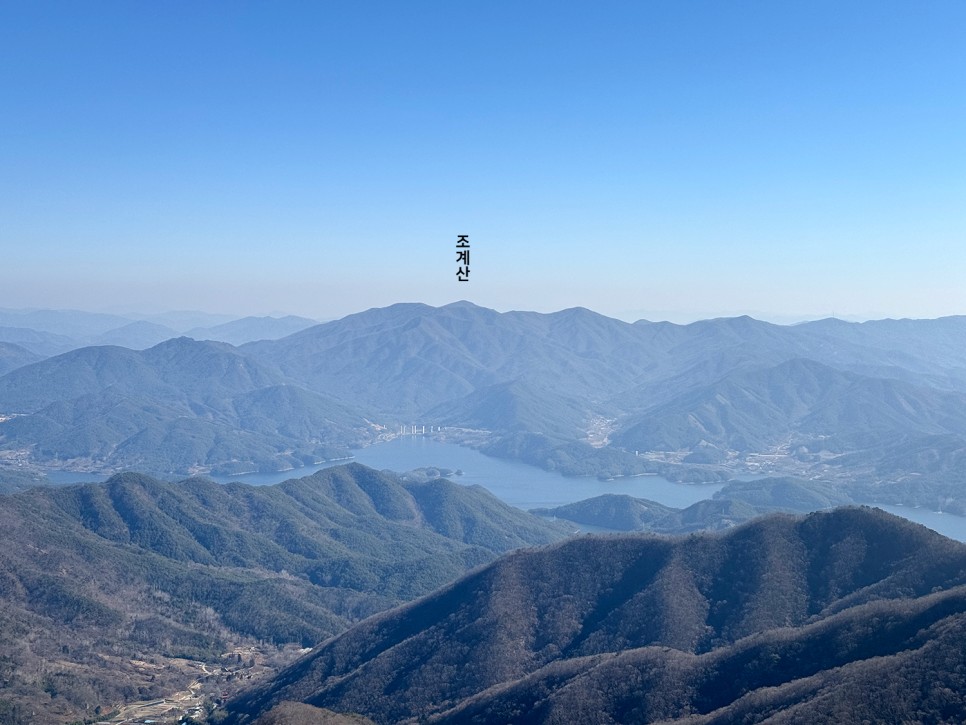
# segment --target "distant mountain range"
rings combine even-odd
[[[41,356],[34,353],[22,346],[11,342],[0,342],[0,376],[12,370],[40,360]]]
[[[330,451],[392,435],[402,425],[444,426],[444,438],[568,474],[610,476],[650,472],[684,480],[726,480],[740,473],[772,473],[833,481],[904,497],[927,459],[934,473],[923,486],[938,487],[966,446],[966,317],[849,323],[832,319],[785,327],[742,317],[679,325],[641,321],[630,325],[577,307],[555,313],[497,312],[463,302],[435,308],[420,304],[397,304],[232,348],[215,342],[166,341],[139,353],[115,347],[85,348],[29,364],[29,355],[7,347],[10,371],[0,378],[0,415],[21,415],[0,425],[0,447],[35,463],[116,470],[123,465],[184,473],[208,470],[231,471],[298,466]],[[308,325],[302,318],[271,320],[249,318],[191,333],[236,341]],[[103,328],[114,320],[96,317],[77,324],[88,334],[115,334]],[[162,334],[154,322],[129,325],[131,335]],[[64,327],[50,324],[46,334],[62,334]]]
[[[199,478],[171,484],[138,474],[119,474],[105,483],[39,488],[0,499],[0,721],[10,725],[39,721],[29,712],[41,713],[43,723],[78,721],[97,707],[106,714],[122,702],[150,699],[186,686],[191,679],[180,657],[222,666],[224,653],[245,646],[269,652],[286,644],[313,645],[366,616],[428,592],[515,547],[548,543],[562,538],[565,529],[503,504],[479,487],[464,487],[442,480],[408,483],[353,463],[273,486],[223,485]],[[242,683],[234,677],[217,688],[237,689]]]
[[[0,310],[0,341],[19,344],[35,354],[45,357],[92,345],[115,345],[141,350],[182,335],[197,339],[229,342],[235,345],[262,339],[276,339],[317,324],[316,320],[296,316],[232,318],[228,316],[186,312],[130,317],[118,315],[67,310]]]
[[[810,453],[825,449],[868,447],[884,439],[893,440],[905,434],[942,433],[966,434],[966,393],[912,385],[901,380],[876,378],[840,371],[823,364],[798,358],[768,368],[730,372],[714,383],[676,397],[646,412],[630,416],[614,442],[629,448],[670,451],[696,448],[702,441],[742,453],[768,450],[786,441],[809,444]]]
[[[758,722],[773,718],[791,722],[962,722],[966,715],[962,693],[966,688],[966,547],[882,511],[849,508],[797,518],[773,515],[722,534],[672,539],[647,536],[580,537],[549,548],[513,553],[417,602],[366,620],[317,648],[274,678],[230,702],[225,725],[240,725],[286,700],[367,716],[378,723],[419,722],[461,723],[472,722]]]
[[[185,473],[213,469],[224,473],[295,468],[323,459],[347,454],[347,446],[368,439],[372,429],[362,415],[331,399],[285,382],[284,377],[226,344],[177,337],[142,352],[111,346],[83,348],[17,369],[0,378],[0,409],[16,416],[0,423],[0,433],[5,449],[31,449],[33,462],[55,465],[61,461],[85,462],[92,468],[135,468],[148,471]]]
[[[316,320],[290,315],[282,317],[247,317],[213,326],[193,328],[185,332],[186,336],[201,340],[212,340],[226,342],[236,345],[258,340],[272,340],[287,336],[318,324]]]

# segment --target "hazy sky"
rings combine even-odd
[[[503,2],[39,2],[0,1],[0,305],[155,311],[188,308],[243,314],[285,312],[325,318],[404,300],[441,304],[462,298],[493,308],[552,310],[579,304],[616,317],[677,320],[743,313],[780,321],[804,316],[923,317],[966,313],[966,1],[822,1]],[[471,281],[456,281],[456,235],[470,235]]]

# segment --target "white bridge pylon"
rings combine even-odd
[[[399,435],[410,435],[414,436],[419,435],[425,435],[427,432],[427,426],[425,425],[409,424],[411,425],[399,425]],[[429,433],[441,431],[441,426],[437,426],[429,425]]]

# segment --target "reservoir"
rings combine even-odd
[[[924,509],[898,505],[874,504],[879,508],[893,514],[921,524],[950,538],[966,542],[966,517]]]
[[[379,470],[387,469],[400,472],[426,467],[437,467],[463,471],[463,475],[451,476],[451,480],[466,485],[480,484],[506,503],[522,509],[549,508],[609,493],[649,499],[668,506],[683,508],[710,497],[723,488],[723,484],[678,484],[656,476],[627,477],[604,481],[591,477],[568,477],[518,462],[488,457],[473,449],[420,437],[405,437],[354,451],[354,461]],[[879,508],[921,524],[953,539],[966,542],[966,517],[903,506],[876,504]],[[320,469],[344,464],[348,461],[333,461],[325,464],[281,472],[244,474],[236,476],[210,476],[221,483],[240,482],[252,485],[269,485],[293,478],[308,476]],[[53,471],[48,473],[49,480],[58,484],[106,480],[103,475]]]
[[[488,457],[475,450],[453,444],[437,442],[426,438],[396,438],[390,442],[355,451],[355,460],[373,468],[403,471],[429,466],[434,466],[463,471],[463,475],[450,478],[465,485],[480,484],[506,503],[524,509],[553,507],[609,493],[622,494],[653,500],[666,505],[681,508],[711,497],[723,488],[723,484],[677,484],[656,476],[623,477],[601,482],[595,477],[568,477],[519,462]]]
[[[677,484],[657,476],[623,477],[605,481],[592,477],[568,477],[519,462],[489,457],[473,449],[420,437],[404,437],[353,451],[352,460],[375,469],[402,472],[425,467],[436,467],[463,471],[462,475],[449,476],[453,481],[465,485],[481,485],[504,502],[522,509],[555,507],[609,493],[622,494],[653,500],[668,506],[683,508],[710,497],[723,488],[723,484]],[[220,483],[238,482],[253,485],[272,485],[286,480],[308,476],[321,469],[346,464],[346,459],[280,472],[243,474],[230,476],[207,475]],[[50,471],[47,476],[53,483],[62,484],[107,480],[105,475],[57,471]]]

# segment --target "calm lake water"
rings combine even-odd
[[[468,485],[475,484],[482,485],[506,503],[524,509],[559,506],[607,493],[619,493],[653,500],[673,507],[685,507],[710,497],[723,488],[723,484],[676,484],[656,476],[640,476],[601,481],[594,477],[571,478],[521,463],[488,457],[472,449],[419,437],[399,438],[387,443],[356,451],[356,460],[370,467],[402,471],[431,466],[463,470],[463,476],[453,476],[452,480]]]
[[[950,538],[966,542],[966,517],[950,514],[946,514],[924,509],[898,505],[875,504],[875,506],[895,515],[899,516],[928,527]]]
[[[595,478],[570,478],[521,463],[488,457],[472,449],[419,437],[406,437],[355,451],[355,461],[379,470],[404,471],[431,466],[463,471],[463,476],[453,476],[452,480],[467,485],[480,484],[508,504],[524,509],[554,507],[608,493],[626,494],[681,508],[712,497],[724,484],[678,484],[653,475],[600,481]],[[877,504],[882,509],[929,527],[951,538],[966,542],[966,517],[901,506]],[[336,461],[321,465],[283,472],[245,474],[238,476],[211,476],[221,483],[235,481],[255,485],[268,485],[311,474],[320,469],[342,464],[347,461]],[[51,471],[48,475],[51,481],[61,484],[106,480],[104,476]]]
[[[401,472],[424,467],[437,467],[463,471],[463,475],[450,477],[455,481],[467,485],[480,484],[508,504],[524,509],[557,506],[608,493],[620,493],[653,500],[666,505],[682,508],[711,497],[723,488],[723,484],[678,484],[656,476],[640,476],[601,481],[593,477],[571,478],[521,463],[488,457],[472,449],[419,437],[406,437],[354,451],[354,461],[379,470],[387,469]],[[221,483],[240,482],[252,485],[270,485],[294,478],[307,476],[321,469],[343,464],[348,461],[335,461],[324,464],[282,472],[245,474],[234,476],[208,476]],[[47,474],[51,481],[60,484],[107,480],[107,476],[56,471]]]

